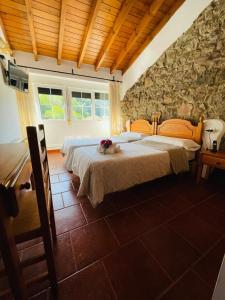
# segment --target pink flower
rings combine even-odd
[[[112,145],[112,141],[109,139],[105,139],[107,140],[103,140],[100,142],[101,146],[102,146],[106,149],[107,149]]]

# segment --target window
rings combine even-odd
[[[63,93],[61,89],[38,87],[38,93],[40,106],[41,116],[43,120],[47,119],[60,120],[64,120],[65,118],[64,100]]]
[[[108,119],[109,117],[109,98],[107,93],[101,93],[95,92],[95,115],[96,119]]]
[[[94,119],[94,118],[98,120],[108,119],[109,117],[109,98],[107,93],[93,92],[88,92],[72,91],[72,115],[74,120],[87,120]]]
[[[89,92],[79,92],[73,91],[72,94],[72,115],[74,120],[88,120],[92,119],[92,100],[91,93]]]
[[[69,97],[71,98],[64,97],[63,88],[39,87],[41,86],[37,87],[40,110],[41,116],[43,120],[65,120],[66,118],[74,120],[108,120],[110,112],[109,103],[110,105],[108,92],[99,92],[94,90],[90,91],[91,90],[86,91],[74,90],[67,89],[70,91]]]

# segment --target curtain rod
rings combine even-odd
[[[74,73],[73,68],[71,73],[67,72],[59,71],[48,69],[33,67],[26,66],[22,65],[16,65],[19,67],[32,69],[37,70],[46,71],[62,74],[73,75],[83,77],[95,79],[99,79],[107,81],[118,82],[122,83],[122,81],[116,80],[115,80],[113,75],[113,79],[109,79],[93,76],[91,76],[79,74]]]

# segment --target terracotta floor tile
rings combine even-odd
[[[64,181],[71,180],[71,176],[73,176],[68,172],[64,173],[58,174],[59,179],[61,182]]]
[[[8,279],[5,275],[4,277],[1,277],[0,280],[0,293],[5,291],[9,289],[9,284]],[[10,293],[3,296],[2,294],[1,299],[2,300],[13,300],[13,295],[12,297],[11,291]]]
[[[185,197],[184,193],[178,191],[174,189],[173,188],[170,192],[158,197],[159,202],[173,211],[179,213],[193,206],[193,202],[192,202],[187,198]]]
[[[109,225],[114,233],[121,244],[128,242],[128,241],[133,239],[147,230],[147,226],[146,225],[142,220],[136,213],[136,212],[131,209],[130,209],[123,211],[108,217],[106,219]]]
[[[10,293],[6,294],[3,296],[2,294],[1,299],[2,300],[14,300],[14,298],[12,294],[11,295],[11,291]],[[0,282],[1,282],[1,281],[0,280]]]
[[[75,204],[77,204],[81,201],[78,200],[76,195],[74,191],[72,189],[71,191],[63,192],[62,195],[64,206],[65,207],[71,206]]]
[[[151,192],[153,196],[158,196],[167,193],[172,189],[175,187],[177,187],[180,185],[180,181],[179,177],[173,175],[169,175],[162,178],[157,179],[147,184],[151,184],[150,189],[151,187]]]
[[[44,254],[44,249],[43,242],[40,243],[30,247],[23,250],[22,251],[21,261],[24,262],[26,260],[36,256]],[[34,272],[33,273],[32,275],[35,275],[35,271],[34,269],[32,270],[32,269],[30,270]]]
[[[209,205],[205,202],[201,204],[192,209],[191,212],[206,222],[210,224],[218,230],[223,234],[225,234],[225,211],[223,211],[211,205]]]
[[[52,195],[53,206],[54,210],[58,210],[63,208],[64,207],[62,198],[62,194],[60,193],[58,194],[56,194]]]
[[[104,220],[101,220],[83,227],[76,230],[71,231],[71,235],[72,245],[74,249],[74,252],[78,269],[80,269],[97,260],[101,258],[111,252],[117,248],[117,244],[113,236]]]
[[[173,228],[173,229],[187,240],[194,246],[202,252],[204,252],[207,250],[220,238],[221,234],[213,227],[209,224],[194,215],[189,212],[186,213],[181,215],[172,221],[167,224]]]
[[[200,254],[194,249],[183,239],[179,236],[172,230],[166,227],[166,226],[161,227],[154,231],[146,234],[142,237],[143,242],[160,264],[168,273],[173,279],[175,279],[184,273],[187,268],[199,258]]]
[[[60,280],[70,275],[76,271],[75,262],[73,258],[72,246],[71,244],[69,232],[64,234],[60,235],[57,237],[57,241],[54,245],[53,248],[55,263],[56,271],[58,280]],[[44,249],[43,242],[39,244],[34,246],[26,249],[23,252],[22,259],[23,261],[27,259],[44,253]],[[47,269],[46,261],[43,261],[33,266],[29,267],[29,272],[26,273],[26,276],[28,276],[32,277],[36,275],[37,275],[37,266],[38,264],[38,268],[39,272],[45,272]]]
[[[176,192],[180,194],[184,197],[190,201],[194,204],[206,199],[217,192],[217,189],[212,185],[204,183],[200,184],[196,184],[196,183],[193,178],[190,183],[191,184],[187,184],[184,180],[179,186],[176,187],[176,185],[174,188]]]
[[[225,254],[225,239],[223,239],[219,244],[208,253],[205,257],[200,260],[198,264],[194,268],[197,273],[204,279],[207,284],[213,288],[214,288],[222,261],[223,258]]]
[[[49,299],[48,296],[48,291],[46,290],[38,294],[31,297],[30,300],[48,300]]]
[[[104,268],[101,263],[96,263],[84,269],[78,273],[59,283],[59,287],[57,300],[70,300],[74,299],[81,300],[112,300],[116,299],[116,298],[111,288],[109,281],[106,276]]]
[[[86,197],[82,197],[80,200],[81,205],[83,209],[85,215],[89,223],[90,222],[91,222],[103,217],[104,217],[115,212],[116,212],[115,208],[113,205],[112,201],[107,199],[105,200],[95,208],[93,208],[88,198]]]
[[[59,178],[58,175],[51,175],[50,178],[51,183],[55,183],[59,182]]]
[[[29,267],[24,268],[24,276],[26,280],[30,280],[30,279],[42,274],[43,273],[47,272],[47,267],[46,260],[44,260],[40,262],[33,265],[27,266]],[[24,261],[30,258],[40,255],[44,253],[43,244],[41,243],[24,250],[23,251],[22,257],[22,261]],[[28,290],[30,296],[34,295],[49,287],[49,282],[47,279],[44,281],[38,282],[31,285]]]
[[[164,297],[160,298],[160,300],[211,300],[212,292],[204,283],[201,279],[192,272],[190,272],[186,275],[180,280],[178,282],[174,287],[172,287]]]
[[[218,193],[214,196],[208,200],[207,201],[206,203],[209,205],[213,205],[212,206],[223,211],[225,211],[225,191],[224,193],[220,192],[221,193]]]
[[[155,299],[155,297],[161,293],[170,283],[169,279],[166,276],[139,241],[136,241],[119,249],[119,250],[111,254],[111,255],[104,259],[104,263],[108,272],[110,278],[119,300],[123,300],[127,299],[132,300],[137,300],[138,299],[145,300]]]
[[[114,193],[105,196],[109,200],[111,200],[117,211],[119,210],[128,208],[137,204],[142,203],[145,199],[142,195],[146,192],[141,189],[143,188],[144,190],[144,185],[140,185],[142,186],[136,186],[132,188],[127,190]]]
[[[152,201],[152,199],[161,195],[168,191],[172,183],[171,179],[168,176],[168,181],[161,179],[156,180],[152,182],[143,183],[143,184],[135,186],[127,190],[122,191],[114,193],[107,195],[106,196],[107,200],[109,198],[113,203],[117,210],[125,209],[135,205],[137,205],[147,201]]]
[[[224,196],[225,188],[218,187],[215,181],[210,180],[197,185],[193,176],[186,174],[179,176],[169,176],[120,192],[107,195],[101,205],[94,209],[86,197],[80,199],[76,197],[80,182],[79,178],[73,174],[68,173],[64,167],[64,160],[58,151],[48,155],[51,173],[56,223],[58,238],[57,246],[55,250],[57,275],[60,280],[58,300],[70,299],[87,300],[109,300],[113,299],[122,300],[144,299],[152,300],[163,295],[163,300],[209,300],[215,282],[224,252],[225,240],[222,241],[205,256],[205,252],[217,242],[225,233],[224,224],[225,200]],[[18,249],[22,251],[22,259],[43,250],[40,245],[40,238],[18,245]],[[33,300],[47,300],[45,288],[50,285],[47,281],[36,285],[30,291],[31,296],[40,292]],[[184,273],[199,256],[203,256],[193,270],[180,279],[165,295],[161,293],[170,286],[171,282],[167,274],[174,279]],[[44,261],[26,269],[26,276],[31,277],[47,269]],[[131,242],[122,247],[116,242],[115,235],[121,243],[128,242],[135,238],[142,239]],[[191,207],[195,207],[179,216],[175,216]],[[144,232],[147,226],[148,232]]]
[[[20,250],[33,246],[40,243],[41,241],[42,243],[42,238],[40,237],[41,238],[37,238],[30,240],[29,241],[17,244],[17,249]]]
[[[56,175],[67,172],[67,170],[65,168],[61,167],[59,168],[50,168],[50,175]]]
[[[72,181],[65,181],[63,182],[55,183],[51,184],[52,194],[55,194],[65,192],[71,190],[73,190],[73,186],[71,182]]]
[[[62,209],[55,212],[56,229],[57,233],[58,234],[62,233],[81,226],[85,224],[86,224],[86,222],[82,211],[80,207],[80,205],[73,205],[73,206]]]
[[[73,257],[73,253],[72,246],[69,233],[64,233],[66,234],[59,235],[57,238],[57,242],[54,247],[54,252],[55,260],[57,275],[58,280],[60,280],[70,275],[76,271],[75,261]]]
[[[55,161],[54,160],[52,161],[53,160],[48,160],[49,165],[49,169],[52,170],[57,168],[57,165]]]
[[[165,222],[169,219],[174,215],[172,211],[158,203],[156,199],[154,201],[141,204],[135,207],[134,209],[147,225],[149,229],[153,229],[161,224]]]

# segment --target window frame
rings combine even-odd
[[[93,112],[95,108],[94,106],[93,95],[93,91],[89,89],[81,88],[68,88],[69,101],[71,114],[70,118],[72,119],[70,120],[74,122],[79,121],[90,121],[94,120],[93,116]],[[72,111],[72,92],[90,93],[91,95],[91,118],[89,119],[83,119],[77,120],[73,118]]]
[[[66,87],[63,85],[45,84],[39,83],[34,85],[34,89],[36,93],[36,102],[38,106],[39,118],[41,120],[44,122],[53,121],[65,121],[68,119],[67,102],[67,96]],[[40,87],[52,89],[58,89],[62,90],[62,94],[64,101],[64,106],[63,104],[64,112],[64,118],[62,119],[43,119],[42,117],[41,110],[41,106],[39,98],[38,88],[40,88]]]
[[[53,121],[61,122],[64,121],[78,122],[83,121],[87,122],[92,121],[98,121],[100,122],[109,121],[110,119],[111,112],[110,107],[110,94],[108,89],[89,89],[80,87],[76,87],[69,85],[68,86],[64,84],[64,85],[41,83],[33,83],[32,87],[34,92],[35,101],[38,113],[39,120],[44,122]],[[60,89],[62,90],[62,94],[64,101],[64,119],[42,119],[41,111],[41,107],[39,99],[38,87],[48,88],[53,89]],[[72,92],[77,92],[84,92],[91,93],[92,109],[92,114],[90,119],[85,119],[75,120],[72,115]],[[95,93],[104,93],[108,94],[109,100],[109,115],[108,119],[98,119],[95,115]]]
[[[79,88],[73,87],[68,87],[68,91],[71,114],[71,121],[75,122],[78,121],[99,121],[109,121],[111,112],[110,111],[110,99],[109,92],[108,90],[94,89],[81,88],[80,86]],[[72,92],[84,92],[91,93],[92,108],[92,112],[91,119],[87,120],[85,119],[75,120],[72,115]],[[108,94],[109,108],[109,118],[107,119],[101,118],[103,119],[98,119],[95,114],[95,93],[103,93]]]
[[[108,94],[109,110],[109,117],[107,118],[98,119],[95,114],[95,109],[94,112],[94,119],[98,121],[109,121],[110,119],[111,112],[110,107],[110,98],[109,91],[95,90],[93,92],[94,102],[95,104],[95,100],[101,100],[99,99],[95,99],[95,93],[99,93],[102,94],[100,93]]]

